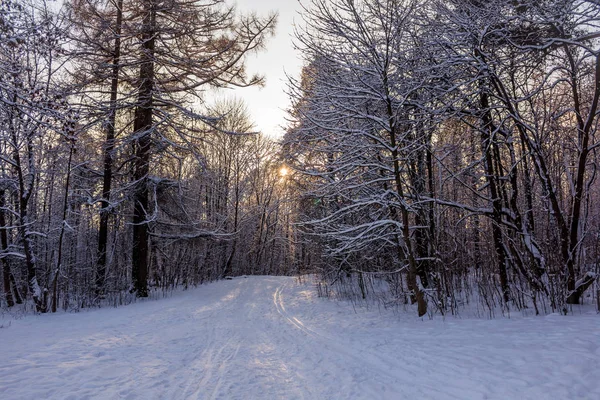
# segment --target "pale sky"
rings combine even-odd
[[[294,50],[292,44],[293,22],[300,20],[298,12],[301,8],[298,0],[229,0],[230,4],[237,3],[238,12],[255,12],[260,16],[266,16],[271,10],[279,13],[275,36],[269,39],[265,49],[256,55],[250,56],[247,66],[249,74],[259,73],[266,77],[266,85],[262,88],[240,88],[233,91],[234,95],[242,99],[246,102],[250,114],[258,130],[270,136],[278,138],[284,134],[281,125],[285,125],[285,111],[289,106],[290,102],[286,93],[286,74],[295,77],[299,75],[301,68],[301,63],[298,52]],[[225,91],[225,95],[229,95],[229,91]]]

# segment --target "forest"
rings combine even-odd
[[[258,133],[244,103],[238,99],[211,101],[216,89],[262,85],[265,77],[247,73],[246,58],[267,48],[276,27],[277,15],[244,14],[224,0],[2,0],[0,7],[0,217],[1,309],[23,304],[38,313],[118,305],[223,278],[244,275],[318,275],[318,293],[361,299],[382,295],[386,304],[407,306],[419,315],[454,314],[474,303],[493,314],[528,309],[536,314],[571,313],[575,304],[600,304],[600,186],[599,181],[600,1],[594,0],[306,0],[296,21],[293,41],[304,63],[300,76],[290,76],[287,89],[292,102],[281,139]]]

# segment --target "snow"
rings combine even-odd
[[[543,317],[498,318],[494,320],[441,318],[423,320],[405,312],[353,306],[349,303],[318,298],[311,283],[300,283],[290,277],[249,277],[220,281],[175,294],[169,299],[145,301],[125,307],[55,315],[43,315],[0,321],[0,399],[408,399],[600,399],[600,317],[593,312],[570,316],[551,315]]]

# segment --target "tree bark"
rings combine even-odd
[[[117,106],[118,86],[119,82],[121,42],[123,0],[118,0],[116,7],[115,42],[114,45],[111,78],[111,86],[109,111],[106,123],[106,136],[104,147],[103,183],[100,216],[97,257],[96,276],[96,291],[99,295],[104,292],[104,288],[106,275],[107,251],[107,247],[109,230],[108,228],[110,212],[110,202],[112,181],[113,153],[115,145],[115,129]]]
[[[151,149],[151,137],[153,126],[154,59],[156,7],[154,1],[145,1],[146,13],[142,37],[142,59],[139,75],[139,93],[138,102],[135,112],[134,126],[135,144],[134,179],[135,184],[133,197],[134,205],[133,230],[132,275],[134,289],[138,297],[148,297],[147,283],[149,246],[149,231],[147,217],[149,205],[149,191],[147,182]]]

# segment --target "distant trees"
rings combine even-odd
[[[442,1],[423,4],[411,1],[313,1],[304,14],[305,26],[296,38],[307,61],[302,80],[291,83],[295,103],[284,145],[290,161],[303,174],[315,207],[304,215],[304,232],[313,234],[312,242],[326,247],[330,266],[325,271],[334,282],[342,271],[383,276],[419,304],[419,315],[425,314],[425,299],[441,312],[454,311],[458,301],[468,301],[474,284],[478,292],[477,299],[487,307],[544,307],[563,310],[566,304],[578,304],[585,289],[592,285],[599,270],[596,258],[598,217],[591,205],[597,193],[595,150],[598,144],[595,131],[600,83],[597,68],[599,5],[590,1]]]
[[[226,257],[212,260],[218,267],[218,276],[236,275],[242,273],[281,273],[286,270],[289,263],[284,254],[285,247],[281,243],[284,239],[284,208],[285,195],[282,191],[284,183],[279,174],[279,165],[276,142],[252,133],[254,129],[244,105],[238,101],[217,102],[214,114],[223,116],[201,146],[200,154],[205,155],[203,167],[198,172],[204,181],[208,183],[204,197],[206,203],[207,221],[211,221],[216,230],[223,233],[228,232],[229,238],[221,236],[222,240],[209,240],[207,244],[211,255],[226,254]]]

